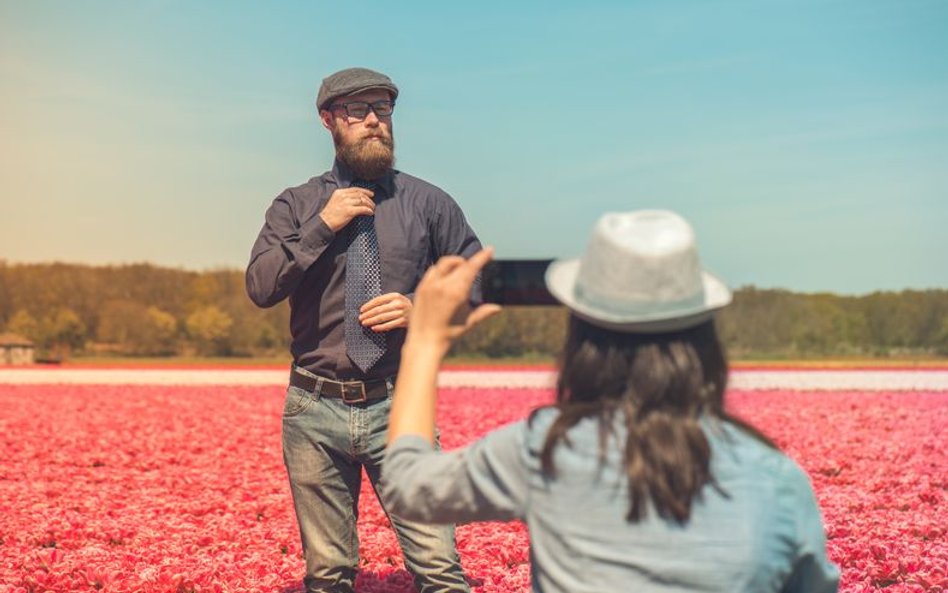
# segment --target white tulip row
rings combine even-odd
[[[67,369],[7,368],[0,370],[0,384],[113,384],[178,385],[286,385],[288,372],[282,370],[262,369]],[[755,390],[764,389],[816,390],[907,390],[948,391],[948,370],[737,370],[731,373],[730,384],[731,389]],[[439,375],[439,385],[446,387],[525,388],[548,388],[554,385],[556,375],[550,371],[522,371],[446,370]]]

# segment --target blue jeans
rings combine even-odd
[[[284,459],[288,474],[306,562],[305,584],[307,592],[352,593],[360,554],[357,529],[358,503],[363,467],[376,491],[384,452],[392,390],[390,383],[388,398],[350,405],[336,398],[325,398],[292,386],[288,387],[284,410],[282,435]],[[452,525],[426,525],[403,520],[388,514],[405,559],[405,563],[420,593],[470,592],[459,562]]]

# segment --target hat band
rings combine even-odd
[[[597,309],[620,316],[626,317],[630,316],[655,317],[663,314],[700,309],[705,304],[705,296],[703,288],[684,299],[670,300],[636,300],[628,298],[611,298],[607,295],[591,291],[578,284],[574,287],[574,295],[577,301]]]

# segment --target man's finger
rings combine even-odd
[[[454,255],[448,255],[440,258],[434,266],[440,274],[445,274],[449,273],[455,269],[460,265],[464,264],[466,260],[463,257]]]
[[[393,297],[393,293],[388,293],[378,296],[374,297],[365,303],[360,307],[360,312],[363,313],[368,311],[375,307],[388,303]]]
[[[364,318],[360,318],[360,323],[366,327],[370,327],[378,324],[384,322],[399,318],[403,316],[402,312],[398,310],[390,310],[386,311],[381,311],[364,316]]]
[[[374,196],[374,192],[366,188],[359,187],[353,186],[342,191],[345,191],[351,194],[361,194],[370,197]]]
[[[388,293],[372,298],[360,307],[360,313],[366,312],[376,307],[392,303],[398,304],[398,303],[403,295],[394,292],[392,293]]]
[[[397,319],[384,323],[385,324],[376,325],[370,328],[371,329],[376,332],[386,332],[395,329],[408,326],[403,319]]]

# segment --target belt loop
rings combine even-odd
[[[389,377],[385,379],[388,398],[391,399],[394,393],[394,379]]]
[[[322,377],[317,377],[313,393],[313,397],[317,402],[319,400],[321,395],[322,387],[326,379]]]

